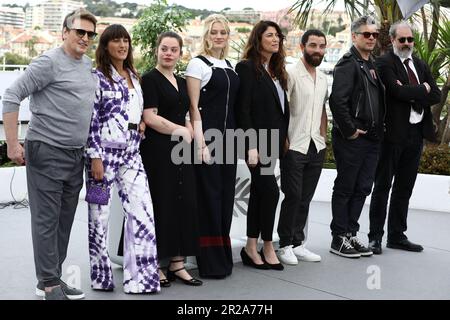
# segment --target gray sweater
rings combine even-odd
[[[14,112],[18,111],[22,100],[30,95],[30,110],[32,114],[26,139],[32,141],[41,141],[57,147],[71,149],[85,147],[88,135],[94,100],[96,84],[91,70],[92,64],[89,58],[85,56],[79,60],[68,56],[61,47],[50,50],[33,60],[22,75],[5,91],[3,99],[3,113]]]

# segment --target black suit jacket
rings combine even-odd
[[[244,130],[255,129],[257,132],[258,144],[261,140],[258,129],[269,129],[279,129],[279,152],[280,158],[283,154],[283,149],[287,136],[289,121],[289,106],[286,91],[284,93],[285,106],[283,111],[276,87],[270,75],[264,70],[262,74],[256,71],[254,62],[250,60],[245,60],[238,63],[236,67],[236,71],[240,78],[240,86],[237,99],[236,108],[236,118],[238,126]],[[270,137],[267,137],[267,144],[270,149]],[[257,147],[254,145],[249,145],[246,149]]]
[[[395,143],[402,143],[407,139],[409,122],[411,108],[411,104],[419,104],[424,108],[423,127],[423,136],[428,140],[435,141],[436,139],[430,107],[440,101],[441,97],[441,93],[432,76],[428,64],[413,55],[413,61],[419,80],[420,85],[410,85],[408,75],[405,67],[399,57],[394,54],[391,50],[384,55],[378,58],[376,62],[380,76],[386,88],[386,101],[387,109],[385,123],[386,128],[385,139],[390,142]],[[431,89],[430,93],[427,93],[424,81],[430,85]],[[401,81],[402,85],[397,84],[397,80]]]

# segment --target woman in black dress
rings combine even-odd
[[[186,256],[196,256],[199,252],[199,243],[197,209],[194,169],[190,162],[180,164],[179,159],[172,158],[172,149],[180,143],[184,144],[184,150],[189,150],[193,135],[192,127],[186,117],[189,107],[189,100],[185,80],[174,75],[174,68],[182,52],[182,39],[178,34],[171,32],[165,32],[159,36],[157,43],[157,67],[142,76],[142,85],[144,100],[144,109],[143,117],[147,127],[145,134],[146,138],[141,142],[141,155],[149,180],[150,190],[153,202],[158,255],[159,259],[170,258],[167,274],[167,279],[160,269],[161,286],[166,287],[170,286],[170,282],[178,278],[188,285],[198,286],[203,283],[193,277],[184,269],[184,260]]]

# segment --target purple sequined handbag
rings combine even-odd
[[[107,205],[110,197],[110,189],[105,183],[99,184],[100,183],[91,182],[87,187],[85,201],[89,203],[103,205]]]

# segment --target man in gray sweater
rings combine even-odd
[[[32,235],[36,273],[38,281],[36,294],[49,300],[84,299],[83,292],[64,283],[61,279],[63,262],[66,258],[69,239],[80,192],[83,182],[83,152],[87,139],[95,93],[95,82],[91,72],[92,64],[90,60],[85,54],[96,35],[96,19],[90,12],[79,8],[65,17],[62,33],[63,42],[62,46],[48,51],[32,61],[23,74],[5,91],[3,99],[3,118],[7,144],[8,157],[17,164],[27,166],[27,182],[31,215]],[[30,110],[32,115],[23,149],[18,140],[17,127],[19,108],[21,101],[30,95]]]

